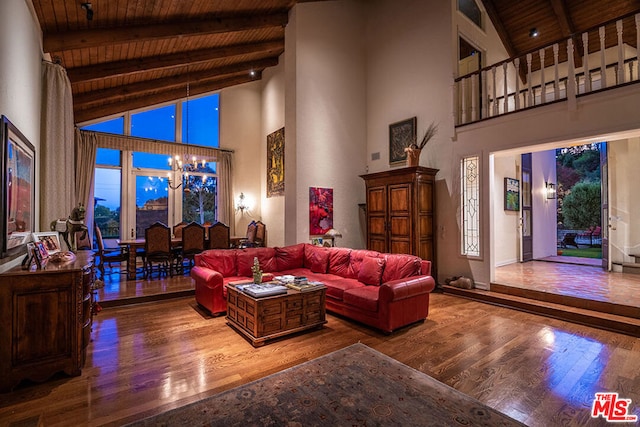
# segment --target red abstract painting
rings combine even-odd
[[[327,188],[310,187],[309,192],[309,235],[324,235],[329,229],[333,228],[333,189]]]

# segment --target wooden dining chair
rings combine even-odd
[[[194,256],[206,249],[205,244],[205,227],[195,222],[191,222],[183,228],[182,235],[182,247],[179,259],[177,260],[176,265],[180,272],[184,272],[184,261],[188,260],[188,270],[190,270],[194,262]]]
[[[111,263],[120,263],[127,260],[128,256],[128,252],[123,248],[106,248],[102,236],[100,228],[96,225],[94,227],[94,233],[97,250],[96,255],[97,260],[96,267],[101,272],[101,279],[104,280],[105,274],[105,265],[106,263],[109,267],[111,273]]]
[[[209,228],[209,249],[226,249],[230,248],[230,227],[225,224],[221,222],[217,222]]]
[[[172,261],[173,263],[173,254],[171,250],[171,228],[160,222],[156,222],[145,230],[145,278],[151,277],[153,270],[154,263],[158,265],[158,272],[159,276],[163,273],[173,277]]]

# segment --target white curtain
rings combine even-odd
[[[40,221],[39,230],[48,231],[53,220],[61,218],[67,218],[76,204],[76,192],[69,189],[75,189],[74,129],[73,103],[71,85],[65,70],[62,66],[47,62],[43,62],[42,75],[43,83],[40,146]]]
[[[235,237],[235,228],[234,211],[232,191],[232,155],[228,151],[219,155],[218,168],[218,198],[217,202],[218,208],[218,221],[230,226],[230,235]]]
[[[85,206],[86,212],[85,219],[85,223],[88,227],[90,236],[93,236],[94,210],[94,181],[97,145],[97,140],[94,132],[82,132],[76,129],[75,136],[76,188],[76,199]]]

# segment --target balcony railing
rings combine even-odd
[[[640,12],[622,17],[537,50],[498,63],[455,79],[456,127],[513,112],[561,101],[570,102],[570,108],[575,107],[577,97],[640,81],[638,66],[638,48],[640,44]]]

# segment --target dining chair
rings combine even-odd
[[[257,230],[257,226],[255,221],[251,221],[247,227],[247,231],[245,237],[238,241],[238,247],[240,248],[255,247],[255,241]]]
[[[74,240],[76,244],[76,250],[92,250],[92,244],[91,239],[89,233],[87,229],[76,231],[74,233]]]
[[[254,241],[254,246],[258,247],[262,247],[266,246],[266,225],[261,221],[256,221],[256,233]]]
[[[221,222],[216,222],[215,224],[209,227],[209,249],[228,249],[230,246],[230,227],[225,224]]]
[[[173,227],[173,233],[174,237],[179,238],[183,237],[182,236],[182,232],[183,228],[187,225],[187,222],[183,221],[181,221]]]
[[[160,222],[156,222],[145,229],[145,278],[151,277],[154,263],[158,264],[158,272],[159,276],[163,273],[173,276],[173,270],[171,267],[173,260],[173,255],[171,249],[171,228]]]
[[[181,273],[184,267],[184,260],[189,260],[188,267],[189,271],[193,264],[195,254],[201,253],[205,248],[205,228],[201,225],[195,222],[191,222],[182,229],[182,248],[179,259],[176,261],[176,265]]]
[[[111,263],[120,263],[127,260],[128,254],[124,248],[106,248],[102,236],[100,228],[96,225],[94,225],[94,233],[97,250],[96,254],[97,258],[96,266],[101,274],[101,279],[104,280],[105,274],[105,263],[108,265],[111,273]]]

